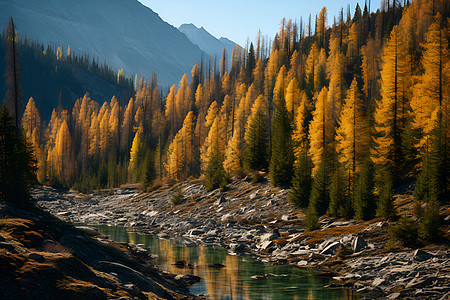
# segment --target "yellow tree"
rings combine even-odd
[[[414,88],[414,96],[411,102],[414,117],[413,126],[419,133],[417,146],[421,157],[421,172],[418,177],[414,193],[416,201],[427,201],[432,205],[436,205],[438,199],[444,199],[448,193],[448,164],[449,156],[448,145],[450,140],[449,119],[450,77],[450,69],[447,30],[440,28],[440,15],[438,15],[435,22],[430,27],[425,38],[422,62],[424,73],[419,77],[419,81]]]
[[[430,133],[434,127],[434,122],[432,115],[437,109],[442,108],[444,115],[444,120],[448,119],[447,113],[448,109],[450,77],[448,73],[446,74],[445,64],[448,64],[449,54],[446,30],[440,28],[439,20],[431,25],[426,35],[426,40],[423,45],[424,49],[422,61],[424,72],[419,78],[419,82],[414,87],[414,95],[411,101],[411,105],[413,112],[412,114],[414,118],[413,127],[421,132],[420,138],[417,146],[419,150],[423,150],[429,138]]]
[[[293,120],[297,109],[297,106],[300,104],[301,94],[300,88],[297,80],[296,77],[293,77],[288,86],[286,92],[286,104],[288,112],[292,120]]]
[[[171,130],[171,134],[173,137],[177,126],[177,118],[176,105],[176,101],[175,97],[177,93],[177,90],[176,85],[172,85],[172,86],[168,95],[166,99],[165,106],[165,115],[168,120]]]
[[[38,179],[40,183],[45,183],[45,153],[44,148],[42,145],[42,125],[41,120],[38,109],[36,107],[34,99],[31,97],[28,102],[25,109],[22,119],[22,126],[25,132],[27,140],[31,143],[34,149],[35,155],[37,162],[37,171]]]
[[[286,67],[283,65],[280,69],[278,73],[277,77],[273,91],[273,96],[274,104],[276,105],[281,102],[282,97],[284,100],[285,96],[286,90],[288,84],[287,80],[287,76]]]
[[[379,52],[377,48],[375,40],[369,36],[368,40],[365,46],[363,46],[361,50],[362,54],[362,64],[363,80],[364,84],[363,87],[364,95],[370,102],[376,97],[379,90],[378,80],[380,75],[379,70]]]
[[[333,151],[334,122],[331,117],[331,113],[328,98],[328,91],[326,87],[324,87],[317,97],[316,103],[316,107],[313,114],[313,119],[310,125],[309,133],[310,145],[309,151],[313,166],[312,175],[313,173],[313,183],[310,198],[310,211],[314,211],[321,215],[325,213],[328,207],[329,197],[328,183],[332,169],[331,159]]]
[[[111,111],[109,121],[109,131],[111,135],[111,141],[112,151],[116,151],[119,144],[119,136],[120,122],[119,124],[120,118],[120,107],[118,102],[115,96],[114,95],[110,102],[111,107]]]
[[[317,72],[319,60],[319,47],[318,49],[317,43],[314,43],[311,48],[306,63],[306,73],[307,85],[308,91],[312,94],[318,89],[315,85],[317,76]]]
[[[187,114],[190,107],[190,95],[191,93],[187,76],[188,75],[184,74],[179,84],[179,87],[175,97],[176,109],[176,122],[177,126],[176,129],[178,130],[179,126],[181,126],[181,122]]]
[[[383,52],[383,64],[381,74],[381,94],[382,98],[378,101],[375,113],[375,126],[376,136],[374,140],[375,144],[374,151],[372,159],[375,164],[385,168],[390,167],[397,171],[400,166],[401,148],[401,134],[404,124],[401,124],[406,113],[407,101],[405,98],[405,91],[410,88],[410,83],[407,75],[408,55],[405,54],[402,42],[402,36],[398,26],[394,26],[389,40]]]
[[[297,163],[301,153],[306,153],[307,149],[308,135],[307,120],[308,110],[307,105],[308,101],[307,97],[305,93],[303,93],[299,107],[296,114],[294,128],[292,138],[295,158]]]
[[[330,46],[330,55],[328,59],[327,66],[327,71],[329,80],[330,79],[328,96],[333,120],[337,123],[339,116],[343,98],[344,98],[344,72],[345,68],[344,61],[344,56],[341,51],[338,37],[334,37],[331,41]]]
[[[342,109],[340,122],[340,126],[336,131],[336,147],[339,157],[339,161],[348,178],[347,182],[349,194],[353,204],[354,202],[356,178],[361,171],[364,162],[364,158],[368,155],[369,137],[367,120],[364,114],[364,106],[356,78],[352,82]]]
[[[142,133],[141,130],[138,130],[135,135],[132,142],[132,146],[130,150],[130,160],[129,169],[130,167],[131,180],[132,182],[136,182],[140,180],[139,175],[141,159],[143,152],[142,138],[141,140]]]
[[[246,122],[246,112],[245,114],[246,103],[245,96],[240,102],[237,112],[235,121],[234,126],[234,130],[232,136],[227,145],[225,156],[224,167],[227,172],[239,176],[243,175],[243,170],[244,138]]]
[[[120,138],[121,137],[120,143],[121,145],[121,149],[124,150],[128,151],[128,150],[130,146],[130,142],[132,141],[133,128],[133,120],[134,102],[133,98],[130,98],[130,99],[124,113],[123,122],[122,122]]]
[[[66,121],[64,120],[59,128],[55,141],[55,146],[53,150],[53,158],[54,170],[56,170],[59,177],[64,183],[68,183],[69,180],[73,172],[71,156],[71,137],[69,129]]]
[[[106,101],[102,106],[99,113],[99,125],[100,153],[101,157],[106,157],[107,155],[107,151],[110,151],[111,144],[110,123],[109,124],[110,118],[110,106]]]

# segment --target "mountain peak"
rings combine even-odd
[[[112,66],[117,70],[123,68],[126,74],[137,74],[148,79],[155,73],[162,84],[169,85],[179,81],[182,75],[190,70],[195,63],[199,61],[203,52],[176,28],[161,19],[157,13],[135,0],[112,0],[78,1],[64,0],[52,1],[30,0],[13,0],[3,1],[0,13],[0,27],[8,26],[9,16],[13,15],[19,36],[27,36],[40,41],[46,45],[69,46],[73,49],[80,49],[81,54],[85,52]]]
[[[199,46],[201,50],[213,56],[216,55],[220,56],[224,48],[226,49],[229,57],[229,62],[231,57],[233,47],[236,44],[227,38],[222,37],[218,39],[208,32],[203,26],[197,28],[194,24],[190,23],[191,24],[182,24],[177,28],[182,32],[188,37],[191,42]]]

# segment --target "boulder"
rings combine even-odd
[[[219,263],[215,263],[213,264],[209,264],[208,266],[209,268],[220,269],[225,267],[225,265]]]
[[[221,219],[222,222],[230,221],[232,219],[232,215],[230,214],[226,214],[222,216]]]
[[[225,202],[226,202],[226,201],[225,197],[222,193],[219,198],[214,203],[214,205],[219,205]]]
[[[281,236],[278,230],[279,229],[276,229],[271,232],[273,233],[267,233],[262,235],[260,241],[262,242],[267,241],[271,241],[276,239]]]
[[[273,241],[267,240],[269,241],[264,241],[260,246],[259,248],[262,250],[266,250],[274,245]]]
[[[14,248],[13,244],[6,242],[0,242],[0,248],[9,250],[10,251],[14,250]]]
[[[42,255],[35,253],[30,253],[28,257],[29,259],[39,262],[44,262],[45,260],[45,259]]]
[[[188,233],[189,236],[196,236],[204,234],[204,231],[200,229],[194,229],[196,228],[189,230]]]
[[[356,253],[360,252],[365,249],[368,245],[366,241],[361,237],[357,237],[353,240],[352,245],[352,249],[354,253]]]
[[[430,254],[430,253],[420,249],[417,249],[413,254],[413,260],[420,261],[425,261],[434,257],[434,255]]]
[[[191,285],[200,282],[201,278],[197,276],[190,274],[186,274],[184,275],[178,275],[174,278],[177,280],[179,280],[183,282],[184,284],[189,285]]]
[[[230,250],[235,253],[240,253],[244,251],[245,251],[245,245],[243,244],[233,243],[231,244],[230,245]]]
[[[343,245],[339,242],[333,242],[325,247],[320,254],[323,255],[334,255],[339,247]]]
[[[372,287],[373,286],[377,287],[384,284],[385,283],[385,279],[381,278],[375,278],[372,283]]]

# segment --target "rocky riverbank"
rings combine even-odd
[[[123,243],[117,243],[101,237],[98,232],[89,228],[77,228],[56,218],[48,213],[30,205],[25,209],[14,207],[7,203],[0,202],[0,299],[186,299],[198,299],[190,294],[183,279],[161,271],[152,266],[152,255],[144,248]]]
[[[162,238],[169,239],[175,235],[182,236],[196,243],[212,246],[221,246],[233,253],[252,256],[268,262],[280,264],[290,263],[298,266],[319,269],[327,276],[333,276],[338,281],[333,285],[348,287],[367,297],[396,299],[420,296],[421,299],[437,299],[450,296],[450,263],[448,243],[417,251],[408,248],[394,254],[385,251],[388,223],[378,220],[365,222],[322,219],[322,230],[305,233],[303,218],[287,201],[287,190],[272,188],[267,182],[253,183],[248,180],[237,181],[229,185],[226,192],[215,191],[207,192],[198,180],[172,185],[164,185],[149,193],[140,193],[133,190],[119,189],[104,191],[99,194],[82,195],[75,192],[66,192],[50,189],[35,189],[33,195],[39,205],[60,218],[72,222],[124,226],[143,233],[155,234]],[[398,199],[399,211],[413,205],[399,195]],[[183,199],[176,205],[172,204],[177,193]]]

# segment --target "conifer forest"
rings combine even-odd
[[[190,23],[177,28],[165,21],[141,0],[100,0],[76,3],[60,0],[39,7],[26,3],[23,10],[27,20],[58,25],[69,6],[82,12],[93,4],[93,16],[76,15],[57,33],[80,35],[94,32],[100,40],[79,38],[78,42],[93,42],[92,52],[82,47],[42,42],[20,30],[28,25],[20,13],[9,17],[0,36],[0,73],[0,94],[4,97],[0,109],[0,287],[0,299],[115,299],[126,296],[135,299],[307,299],[356,299],[362,297],[386,299],[448,299],[450,280],[450,175],[450,0],[382,0],[376,11],[370,9],[371,1],[342,8],[332,17],[325,6],[316,14],[294,20],[282,18],[273,37],[259,31],[242,46],[224,37],[219,39]],[[167,71],[147,77],[127,74],[129,65]],[[221,53],[212,54],[200,47],[202,41],[210,46],[225,45]],[[99,62],[103,50],[117,60]],[[123,32],[111,28],[111,19],[118,23]],[[143,32],[150,41],[135,38]],[[149,60],[139,66],[141,54]],[[115,41],[130,42],[116,48]]]
[[[191,177],[203,177],[209,189],[223,187],[233,178],[267,171],[272,185],[290,189],[289,199],[295,205],[308,211],[311,229],[317,225],[314,220],[325,214],[338,217],[368,219],[378,216],[389,218],[395,213],[392,206],[393,191],[405,182],[416,180],[414,195],[418,205],[425,202],[435,206],[448,197],[450,64],[449,59],[449,3],[445,1],[419,0],[402,5],[386,2],[380,11],[370,14],[367,6],[344,12],[330,21],[325,6],[316,17],[298,22],[282,19],[278,34],[271,40],[259,33],[242,51],[236,46],[228,63],[226,50],[219,56],[203,59],[169,89],[158,86],[156,75],[148,81],[142,79],[135,83],[135,94],[122,105],[114,95],[111,99],[91,99],[87,93],[71,107],[55,106],[48,121],[43,120],[34,97],[26,101],[21,123],[25,135],[35,152],[38,183],[87,191],[140,182],[147,188],[155,181],[181,181]],[[58,49],[57,60],[72,60],[70,49],[65,53]],[[117,80],[125,82],[124,74],[119,74]]]

